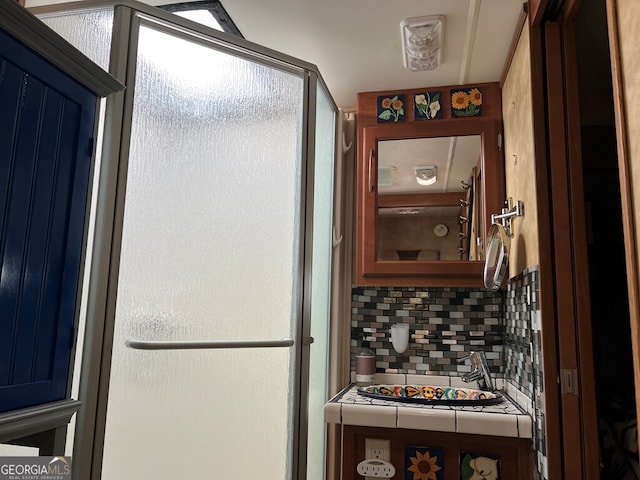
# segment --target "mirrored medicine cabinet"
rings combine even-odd
[[[500,146],[500,121],[493,116],[485,117],[385,124],[364,123],[359,132],[356,197],[356,247],[355,284],[360,285],[383,286],[482,286],[486,239],[492,213],[499,212],[504,198],[504,168]]]
[[[481,154],[481,137],[477,135],[382,140],[378,142],[377,170],[376,260],[483,260],[483,254],[478,233],[482,228],[482,221],[476,210],[481,203],[474,198],[479,189],[475,181]]]

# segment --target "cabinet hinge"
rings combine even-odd
[[[578,375],[576,369],[560,369],[560,379],[561,395],[578,395]]]
[[[497,139],[497,146],[499,151],[503,151],[502,150],[503,145],[502,132],[498,132]]]

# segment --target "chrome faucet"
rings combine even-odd
[[[490,374],[484,351],[478,350],[480,351],[471,351],[470,354],[457,360],[459,363],[463,363],[469,359],[473,370],[468,374],[461,377],[464,382],[478,381],[478,385],[479,389],[487,391],[494,391],[495,389]]]

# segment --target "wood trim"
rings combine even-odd
[[[378,275],[369,277],[363,276],[357,278],[354,285],[377,287],[383,286],[406,287],[453,287],[462,288],[462,287],[479,289],[484,287],[483,278],[483,272],[484,264],[481,262],[466,262],[467,266],[464,270],[459,269],[451,274],[449,271],[447,276],[435,274],[425,275],[398,274],[392,275]],[[460,276],[464,273],[466,277]]]
[[[545,32],[547,103],[548,107],[547,118],[549,141],[549,163],[550,169],[554,266],[556,299],[556,324],[558,343],[559,369],[578,369],[576,340],[575,295],[573,280],[572,250],[570,200],[568,189],[569,179],[567,168],[567,147],[565,133],[566,126],[561,31],[561,25],[556,22],[545,22]],[[563,463],[563,478],[583,478],[581,449],[575,448],[581,441],[580,397],[576,394],[562,394],[560,402],[562,421]]]
[[[532,109],[534,138],[536,193],[538,204],[538,216],[540,291],[540,308],[541,314],[544,384],[543,399],[533,399],[536,403],[544,401],[544,419],[534,419],[534,422],[543,421],[545,426],[547,467],[549,479],[562,479],[561,432],[559,405],[558,366],[557,362],[555,326],[554,287],[551,230],[548,220],[551,216],[548,184],[546,134],[543,45],[541,27],[536,24],[530,27],[530,46],[532,70]]]
[[[531,439],[494,436],[489,433],[485,435],[393,428],[388,428],[348,425],[341,425],[343,442],[341,480],[358,480],[362,478],[356,471],[357,463],[365,458],[365,442],[367,438],[388,440],[390,444],[390,461],[396,468],[395,478],[405,478],[406,447],[415,445],[442,448],[444,452],[443,463],[443,472],[438,473],[446,480],[460,479],[460,460],[459,456],[461,452],[479,452],[500,456],[500,479],[532,480],[532,460]]]
[[[48,27],[25,9],[14,2],[0,2],[0,27],[19,41],[24,44],[46,60],[59,68],[96,95],[104,97],[124,89],[124,85],[107,73],[64,39],[55,33]]]
[[[581,416],[582,462],[584,478],[599,479],[600,457],[597,408],[596,401],[595,370],[594,366],[588,252],[583,173],[580,104],[577,70],[577,63],[575,25],[572,19],[562,24],[562,35],[564,59],[566,124],[571,228],[572,238],[573,272],[577,352],[579,383],[580,412]]]
[[[355,284],[363,286],[376,286],[391,285],[398,286],[483,287],[484,261],[378,261],[376,253],[375,215],[370,212],[377,212],[377,190],[369,188],[369,169],[371,169],[371,185],[377,185],[376,151],[379,140],[462,135],[481,135],[483,148],[482,174],[484,179],[491,179],[491,183],[483,189],[483,209],[481,213],[485,232],[481,235],[484,239],[491,223],[491,213],[499,213],[504,201],[504,164],[497,146],[499,123],[495,118],[476,118],[406,122],[390,124],[374,124],[366,128],[358,124],[358,152],[356,182],[356,217]],[[367,113],[370,118],[372,109],[376,107],[377,91],[359,95],[359,104],[364,96],[367,100]],[[359,111],[359,122],[365,121],[366,115]],[[493,83],[490,92],[498,93],[497,84]],[[374,152],[371,161],[368,152]],[[501,101],[496,95],[494,101]]]
[[[65,448],[67,432],[67,425],[40,432],[7,442],[10,444],[37,448],[40,456],[60,456],[65,454]]]
[[[563,18],[570,22],[574,21],[582,4],[582,0],[565,0],[562,6],[563,14]]]
[[[475,83],[464,85],[453,85],[426,87],[409,89],[401,89],[366,92],[358,92],[357,97],[357,122],[358,130],[373,126],[385,128],[389,128],[400,125],[408,126],[414,124],[421,125],[423,129],[430,129],[448,120],[458,123],[474,122],[480,120],[495,120],[500,121],[502,117],[501,97],[500,86],[498,82],[489,82],[487,83]],[[452,118],[449,93],[452,89],[479,87],[482,93],[483,100],[481,116],[464,118]],[[441,99],[442,119],[430,120],[413,120],[414,104],[414,94],[426,92],[440,91],[442,95]],[[388,96],[396,94],[405,94],[405,120],[397,123],[379,123],[377,119],[377,96]]]
[[[540,25],[548,4],[548,0],[528,0],[529,9],[530,17],[530,26]]]
[[[404,194],[378,195],[378,208],[404,207],[458,206],[465,196],[464,192],[448,192],[444,193],[416,194]]]
[[[333,248],[332,301],[331,309],[329,375],[328,397],[334,395],[350,382],[350,322],[345,320],[351,316],[352,276],[353,224],[354,206],[353,202],[354,192],[353,186],[355,164],[355,114],[347,110],[339,109],[339,127],[336,132],[337,140],[337,164],[335,176],[336,190],[334,204],[334,220],[338,229],[338,234],[342,236],[342,241]],[[326,480],[339,480],[341,442],[340,431],[335,424],[327,424],[326,465]],[[343,146],[343,139],[340,132],[352,146],[345,150]]]
[[[327,424],[326,472],[325,470],[327,480],[340,480],[341,453],[342,448],[341,441],[341,437],[339,427],[337,424]]]
[[[636,399],[636,416],[640,419],[640,362],[640,298],[638,244],[637,231],[633,214],[634,210],[633,201],[634,188],[630,165],[631,161],[628,140],[627,116],[622,68],[617,9],[617,0],[606,0],[613,89],[613,98],[617,139],[617,148],[620,180],[623,230],[624,234],[628,291],[631,335],[633,356]]]
[[[81,401],[70,399],[66,399],[58,401],[0,414],[0,443],[5,443],[11,440],[20,438],[61,427],[65,427],[70,422],[71,418],[81,406]]]
[[[521,12],[516,25],[511,43],[503,69],[499,82],[500,88],[502,90],[511,66],[524,25],[525,25],[528,14],[528,3],[523,3]]]

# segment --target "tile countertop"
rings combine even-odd
[[[398,428],[524,438],[532,438],[532,418],[508,398],[503,391],[497,391],[505,398],[501,404],[484,406],[461,406],[431,405],[382,400],[362,396],[357,393],[358,386],[352,383],[346,387],[326,403],[324,409],[325,422],[339,424],[391,428]],[[376,377],[375,384],[409,384],[447,386],[461,386],[476,388],[476,383],[461,385],[447,377],[436,377],[395,375],[383,374]]]

